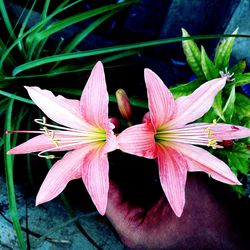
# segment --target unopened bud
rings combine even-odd
[[[110,119],[109,117],[109,121],[114,125],[114,130],[116,130],[120,127],[120,123],[118,119],[115,117],[111,117]]]
[[[142,119],[142,122],[145,123],[152,121],[151,120],[150,116],[150,112],[146,112],[148,113],[145,113]]]
[[[128,121],[130,121],[130,119],[132,112],[130,102],[128,97],[126,93],[123,89],[118,89],[116,92],[116,97],[119,110],[123,118],[127,120]]]

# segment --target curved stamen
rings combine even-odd
[[[201,145],[210,147],[214,148],[218,148],[222,147],[217,144],[220,141],[214,136],[214,132],[212,131],[212,127],[217,125],[216,119],[215,121],[214,119],[212,124],[204,124],[196,126],[185,127],[176,129],[166,129],[160,128],[157,132],[155,136],[155,140],[160,143],[161,142],[179,142],[183,143]]]

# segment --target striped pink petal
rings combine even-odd
[[[182,154],[175,150],[169,147],[164,147],[158,146],[158,160],[159,174],[162,187],[171,207],[177,216],[180,217],[183,211],[184,206],[185,202],[185,188],[187,173],[187,164]]]
[[[174,115],[176,111],[176,105],[172,94],[171,93],[162,81],[154,72],[149,69],[145,69],[144,73],[145,75],[145,79],[147,90],[148,98],[148,102],[150,113],[152,123],[155,128],[156,129],[170,120],[171,120]]]
[[[135,125],[126,129],[121,133],[118,135],[117,139],[119,148],[124,152],[148,158],[155,158],[156,156],[156,150],[154,136],[154,129],[150,123],[145,123],[143,124]]]
[[[84,89],[81,96],[80,105],[81,113],[85,120],[91,124],[98,127],[102,127],[106,128],[108,120],[108,101],[109,101],[104,72],[103,66],[100,60],[94,67]]]
[[[207,82],[202,85],[191,94],[189,96],[185,96],[181,97],[176,100],[177,108],[177,112],[175,117],[168,123],[168,127],[181,127],[202,117],[211,107],[214,101],[214,99],[217,94],[225,85],[226,81],[226,77],[222,78],[218,78]]]
[[[101,215],[104,215],[106,210],[107,204],[108,193],[109,185],[109,180],[108,176],[109,166],[108,161],[107,154],[100,149],[94,149],[88,153],[84,159],[84,163],[81,168],[82,179],[91,197],[94,204]]]
[[[50,91],[46,90],[42,90],[38,87],[25,87],[27,90],[31,98],[34,102],[45,114],[49,118],[57,123],[71,128],[80,129],[89,129],[92,127],[85,122],[82,118],[80,111],[80,105],[78,100],[73,100],[67,99],[62,96],[56,96]]]
[[[231,170],[225,163],[214,156],[207,151],[201,148],[191,145],[176,143],[172,143],[171,146],[174,146],[173,147],[184,155],[187,162],[189,171],[203,171],[209,174],[213,178],[219,181],[229,184],[233,185],[237,185],[241,184],[238,180],[234,173]]]
[[[83,160],[86,154],[90,150],[86,147],[84,148],[78,149],[67,153],[61,160],[57,161],[49,171],[46,177],[41,186],[36,199],[36,205],[47,202],[51,200],[60,194],[65,188],[69,181],[76,179],[81,178],[81,167],[84,163]]]

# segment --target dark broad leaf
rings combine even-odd
[[[246,192],[244,188],[242,187],[244,186],[236,185],[232,185],[231,188],[237,193],[238,197],[238,198],[242,198],[242,196],[246,196]]]
[[[246,67],[246,59],[243,59],[241,60],[235,65],[229,69],[230,74],[231,73],[234,73],[235,75],[238,74],[242,74],[244,71]]]
[[[183,40],[182,43],[183,50],[186,57],[186,59],[193,72],[195,73],[198,78],[204,79],[204,76],[201,65],[201,53],[198,47],[194,41],[192,40]],[[184,37],[188,37],[190,36],[188,32],[184,29],[182,27],[182,36]]]
[[[196,121],[199,122],[203,122],[212,123],[214,119],[216,119],[218,117],[213,107],[211,107],[209,111],[201,118]]]
[[[250,117],[250,99],[246,96],[245,95],[240,93],[236,93],[235,108],[235,113],[237,113],[240,118],[240,119],[247,118],[249,119]]]
[[[231,90],[230,94],[226,103],[223,109],[223,114],[225,118],[225,120],[227,123],[231,123],[231,120],[234,113],[235,107],[234,109],[235,100],[236,96],[235,98],[235,86],[233,86]]]
[[[181,84],[174,87],[171,87],[170,90],[176,99],[177,98],[181,96],[185,96],[190,94],[196,89],[203,83],[203,81],[199,79],[194,79],[194,80],[190,82],[185,84]]]
[[[222,106],[223,101],[222,96],[222,91],[219,91],[214,100],[213,107],[217,115],[225,122],[225,118],[223,113]]]
[[[235,37],[230,37],[222,40],[221,40],[217,46],[215,53],[215,57],[214,60],[216,67],[223,71],[228,67],[233,45]],[[233,34],[237,34],[238,28],[232,33]]]
[[[235,80],[234,79],[234,83],[236,87],[239,86],[240,86],[250,83],[250,73],[246,73],[244,74],[238,74],[234,76]]]
[[[237,173],[238,172],[242,174],[247,175],[249,171],[250,156],[250,152],[247,148],[245,144],[241,143],[240,145],[236,145],[238,146],[232,151],[230,151],[227,153],[228,163],[232,170]]]
[[[201,64],[203,72],[207,80],[211,80],[219,77],[220,76],[219,71],[210,59],[207,54],[203,46],[201,46]]]

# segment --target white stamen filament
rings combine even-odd
[[[53,155],[43,155],[50,151],[59,151],[63,150],[67,148],[72,149],[72,147],[91,143],[95,143],[97,144],[106,142],[106,133],[105,129],[99,128],[99,129],[94,127],[89,131],[74,129],[66,127],[48,124],[45,117],[41,119],[35,119],[35,122],[43,126],[39,131],[8,131],[8,133],[17,132],[26,133],[30,133],[45,134],[49,136],[52,142],[56,146],[42,151],[38,153],[38,156],[43,157],[47,159],[52,159],[56,157]],[[47,129],[52,128],[54,129]]]
[[[213,121],[213,124],[211,124],[207,125],[207,124],[189,127],[185,127],[177,129],[170,129],[168,130],[166,126],[164,128],[162,127],[158,130],[155,136],[156,141],[160,143],[169,142],[176,142],[190,144],[206,146],[214,148],[220,148],[222,147],[216,143],[219,142],[214,135],[214,132],[213,132],[211,127],[216,125],[216,121]]]

